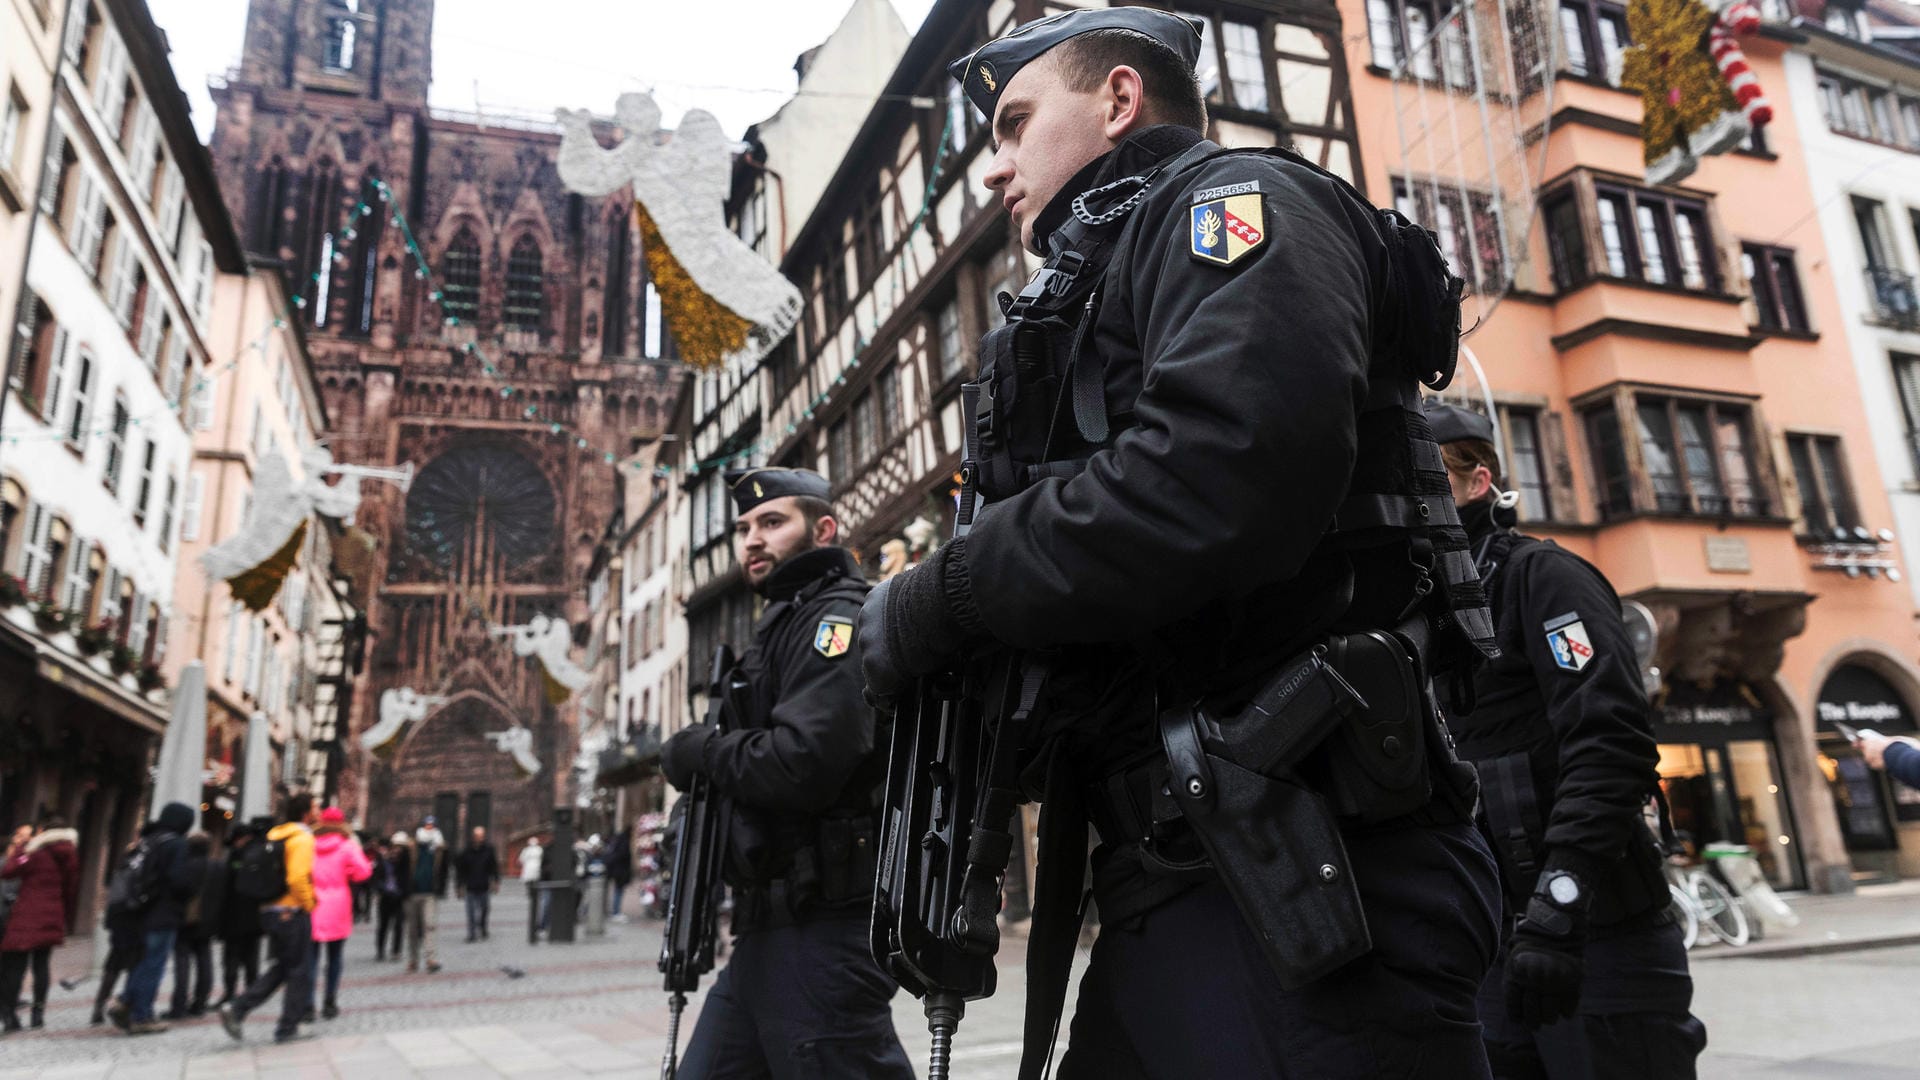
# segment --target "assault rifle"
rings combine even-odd
[[[870,936],[875,960],[923,1003],[933,1043],[928,1078],[942,1080],[949,1075],[951,1042],[967,1001],[989,997],[995,989],[1001,888],[1014,843],[1010,819],[1020,799],[1017,783],[1018,760],[1046,669],[1039,662],[1016,653],[1003,652],[956,670],[924,677],[895,702],[886,790],[881,812],[882,837]],[[977,435],[968,423],[969,445],[955,537],[964,536],[972,523]],[[979,384],[965,385],[963,414],[973,416],[978,408]]]
[[[721,872],[726,857],[731,808],[706,775],[697,773],[675,807],[674,816],[679,818],[678,838],[673,856],[665,928],[659,964],[670,999],[670,1025],[661,1074],[663,1080],[673,1080],[677,1072],[678,1029],[688,993],[698,989],[699,979],[714,968],[722,887]],[[707,722],[717,730],[724,730],[728,717],[734,656],[729,644],[718,645],[710,668]]]

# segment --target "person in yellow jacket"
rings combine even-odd
[[[310,827],[319,819],[311,795],[290,795],[285,804],[281,822],[266,834],[266,846],[279,852],[284,869],[286,893],[261,905],[260,922],[262,933],[268,938],[272,966],[237,999],[222,1005],[218,1013],[228,1036],[240,1041],[244,1017],[284,985],[285,992],[274,1038],[278,1044],[312,1036],[298,1031],[298,1026],[307,1011],[312,988],[308,970],[310,961],[311,917],[316,901],[312,878],[315,843]]]

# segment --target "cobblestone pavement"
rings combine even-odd
[[[246,1043],[233,1044],[211,1018],[177,1024],[167,1033],[135,1039],[87,1024],[94,983],[53,992],[46,1030],[0,1040],[0,1080],[31,1077],[68,1078],[338,1077],[353,1080],[417,1077],[655,1076],[663,1048],[668,1015],[656,965],[659,922],[610,923],[607,934],[568,945],[528,945],[525,935],[526,901],[511,893],[496,898],[492,941],[466,945],[460,905],[443,902],[439,911],[441,973],[407,975],[403,965],[374,963],[370,929],[359,927],[350,943],[339,1018],[311,1026],[319,1038],[282,1047],[270,1043],[277,1000],[248,1020]],[[1703,1080],[1760,1077],[1776,1080],[1870,1080],[1920,1076],[1920,1027],[1910,990],[1920,946],[1905,946],[1805,956],[1695,957],[1696,1011],[1708,1025],[1710,1046],[1700,1065]],[[955,1075],[970,1080],[1010,1080],[1017,1065],[1025,942],[1010,934],[1001,952],[1001,993],[969,1005],[954,1052]],[[896,1024],[911,1057],[924,1070],[928,1045],[919,1002],[902,993],[894,1002]],[[85,955],[71,943],[56,966],[84,971]],[[682,1045],[699,1010],[696,995],[682,1029]]]

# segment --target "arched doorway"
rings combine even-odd
[[[1883,772],[1871,768],[1849,740],[1856,731],[1870,728],[1883,734],[1920,735],[1912,694],[1901,688],[1911,682],[1897,666],[1871,653],[1856,653],[1836,663],[1822,683],[1816,702],[1815,729],[1818,768],[1825,779],[1856,879],[1866,880],[1898,878],[1903,831],[1915,837],[1911,844],[1920,849],[1920,791],[1890,781]]]
[[[487,736],[516,726],[504,708],[478,693],[459,694],[410,733],[392,763],[392,789],[386,805],[387,829],[414,828],[426,814],[432,814],[451,845],[463,843],[466,830],[475,824],[487,825],[496,843],[544,821],[551,810],[539,796],[537,777],[528,777],[518,769],[512,756],[497,749]]]

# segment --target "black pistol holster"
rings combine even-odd
[[[1283,986],[1298,989],[1368,951],[1372,943],[1342,836],[1346,830],[1427,814],[1429,820],[1467,820],[1473,802],[1469,776],[1454,768],[1430,698],[1418,649],[1400,632],[1364,631],[1331,637],[1283,667],[1239,713],[1217,718],[1199,703],[1162,712],[1158,725],[1169,771],[1164,786],[1258,939]],[[1141,836],[1142,846],[1151,852],[1157,838]],[[1437,779],[1444,798],[1434,802]]]

